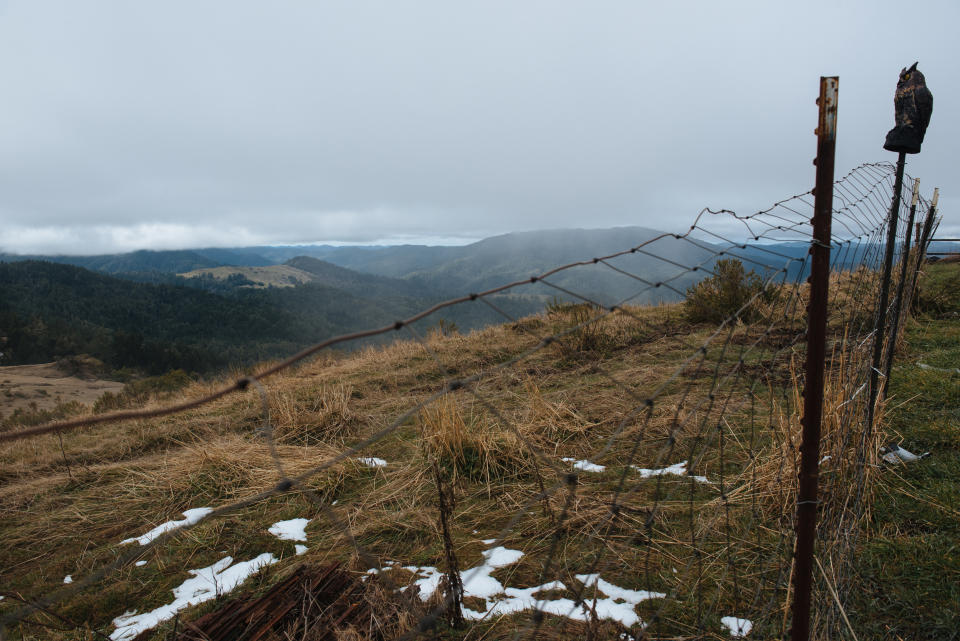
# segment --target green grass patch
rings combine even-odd
[[[930,452],[930,456],[914,463],[889,467],[882,473],[868,532],[859,550],[857,568],[848,613],[860,639],[960,639],[960,509],[960,374],[921,368],[917,363],[942,368],[956,368],[960,362],[960,320],[947,317],[953,310],[960,309],[960,289],[945,289],[960,276],[960,265],[937,265],[929,269],[928,280],[921,288],[921,316],[906,327],[907,348],[897,355],[900,366],[893,371],[890,394],[892,409],[888,416],[888,434],[904,448],[916,453]]]

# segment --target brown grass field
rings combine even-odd
[[[19,410],[53,409],[59,404],[75,402],[85,405],[91,405],[106,392],[117,393],[123,389],[123,383],[99,379],[92,377],[80,377],[73,375],[55,363],[9,366],[0,367],[0,397],[6,414]]]
[[[179,618],[188,622],[237,595],[260,593],[301,565],[339,561],[357,574],[392,561],[397,565],[368,583],[370,595],[410,584],[416,577],[399,566],[446,566],[437,502],[437,477],[450,485],[455,501],[449,516],[453,552],[462,571],[480,565],[487,538],[524,555],[520,560],[495,570],[492,576],[510,588],[525,588],[556,580],[565,585],[537,596],[592,601],[599,595],[575,575],[594,573],[621,588],[664,593],[636,604],[635,611],[655,638],[727,638],[718,619],[728,615],[754,619],[756,639],[781,633],[785,620],[799,425],[797,372],[803,361],[803,290],[762,302],[761,322],[723,326],[690,323],[679,305],[627,308],[590,323],[599,311],[582,305],[556,305],[544,314],[462,335],[435,331],[349,354],[327,353],[263,381],[268,416],[258,386],[179,415],[81,428],[58,436],[48,435],[0,445],[0,618],[28,601],[64,587],[65,575],[77,582],[136,548],[119,543],[197,507],[220,507],[258,494],[333,459],[338,454],[383,431],[376,442],[311,476],[304,484],[180,531],[142,555],[147,564],[121,563],[115,572],[67,595],[9,631],[17,639],[93,639],[112,634],[114,617],[167,604],[190,570],[209,566],[228,555],[239,562],[269,552],[280,558],[227,596],[181,611]],[[850,500],[848,472],[858,451],[859,435],[847,433],[844,399],[857,382],[843,360],[862,356],[844,330],[852,319],[848,306],[838,305],[833,323],[834,366],[827,391],[826,500],[843,505]],[[446,638],[509,639],[533,625],[530,614],[495,615],[456,630],[439,621],[433,633]],[[360,629],[352,625],[298,638],[391,638],[408,630],[426,610],[399,608]],[[616,638],[620,633],[641,634],[610,619],[580,621],[547,615],[540,632],[548,638]],[[309,518],[305,554],[267,532],[272,523],[293,518]],[[236,371],[231,378],[194,384],[182,395],[197,398],[244,374]],[[661,469],[687,461],[686,474],[645,476],[633,468]],[[474,382],[417,409],[457,377]],[[167,639],[176,623],[169,619],[142,638]],[[577,471],[564,459],[587,460],[604,471]],[[538,349],[542,337],[565,331],[561,339]],[[387,466],[368,467],[358,457],[379,457]],[[481,608],[480,599],[467,598],[465,607]],[[858,291],[848,287],[846,302],[858,299]]]

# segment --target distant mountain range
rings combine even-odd
[[[420,296],[453,295],[482,290],[542,273],[559,265],[614,253],[664,234],[655,230],[638,226],[596,230],[553,230],[504,234],[463,246],[328,246],[324,245],[195,249],[159,251],[143,250],[124,254],[91,256],[53,256],[0,254],[0,261],[38,260],[69,264],[134,280],[163,281],[160,275],[199,275],[198,270],[211,270],[218,267],[260,267],[285,264],[314,274],[312,281],[335,287],[373,286],[374,280],[359,277],[363,274],[394,279],[378,283],[396,293]],[[589,287],[598,298],[609,302],[628,296],[637,290],[636,282],[603,266],[580,271],[576,276],[561,273],[551,282],[562,287]],[[652,280],[668,278],[679,270],[674,264],[641,253],[616,259],[615,266]],[[712,252],[668,236],[654,244],[653,253],[683,265],[697,265],[709,259]],[[558,290],[541,287],[537,295],[563,294]],[[671,299],[671,295],[659,294],[647,300]],[[304,257],[324,262],[304,263]],[[214,272],[208,272],[216,279],[224,279]]]
[[[606,305],[624,301],[639,304],[681,300],[686,289],[709,272],[694,266],[709,267],[723,248],[703,242],[691,243],[648,228],[628,227],[602,230],[556,230],[506,234],[459,247],[413,246],[363,247],[305,246],[222,248],[138,252],[97,256],[25,256],[0,254],[0,336],[6,336],[3,364],[34,362],[77,353],[90,353],[116,368],[129,367],[155,372],[177,367],[200,371],[278,356],[336,334],[386,325],[445,299],[528,279],[564,264],[584,260],[586,264],[552,274],[541,282],[521,286],[498,294],[495,305],[511,317],[535,313],[552,300],[586,300]],[[443,320],[466,330],[507,319],[482,302],[452,307],[420,323],[425,327]],[[771,247],[732,248],[729,253],[740,257],[748,268],[779,267],[792,257],[803,257],[809,248],[804,244],[781,244]],[[591,260],[631,248],[657,238],[639,251],[596,264]],[[804,269],[799,261],[791,268],[792,276]]]

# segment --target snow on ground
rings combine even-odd
[[[752,623],[750,620],[729,616],[721,617],[721,623],[727,630],[730,636],[740,638],[747,636],[750,632],[752,628]]]
[[[182,520],[165,522],[139,537],[130,538],[119,542],[122,544],[130,543],[135,541],[142,545],[146,545],[159,536],[171,530],[194,524],[213,511],[213,508],[205,507],[186,510],[182,513],[186,518]]]
[[[307,536],[304,528],[309,523],[309,519],[303,518],[297,518],[278,522],[270,526],[268,532],[272,534],[281,540],[298,541],[307,542]],[[296,556],[302,555],[307,552],[309,548],[305,545],[297,544],[294,547]]]
[[[73,582],[72,576],[70,575],[66,575],[63,580],[64,585],[65,584],[69,584]]]
[[[499,616],[518,613],[528,609],[538,609],[544,612],[582,621],[589,620],[589,608],[594,608],[594,601],[590,600],[579,606],[567,598],[541,599],[536,596],[539,592],[551,590],[567,590],[563,582],[555,581],[541,585],[524,588],[504,587],[502,583],[490,575],[497,569],[516,563],[523,556],[523,552],[499,546],[482,552],[485,563],[461,572],[464,589],[464,596],[482,599],[486,607],[483,611],[476,611],[466,607],[462,607],[464,616],[468,620],[480,620],[490,616]],[[594,585],[606,598],[597,598],[595,606],[597,618],[616,620],[628,627],[641,622],[634,608],[642,600],[665,597],[663,593],[630,590],[614,585],[595,575],[577,575],[578,580],[589,586]],[[420,599],[427,602],[437,589],[444,573],[434,567],[404,566],[418,577],[415,583],[419,588]]]
[[[266,566],[276,563],[278,559],[272,553],[264,553],[250,560],[233,564],[233,557],[227,556],[208,567],[188,571],[193,576],[174,589],[174,601],[146,613],[128,612],[112,620],[117,629],[109,636],[114,641],[126,641],[134,638],[142,632],[172,618],[183,608],[214,599],[233,590],[250,576]]]
[[[665,475],[688,476],[687,465],[688,462],[685,460],[667,467],[658,469],[652,469],[642,468],[635,465],[630,466],[640,474],[642,478],[648,478]],[[700,476],[690,475],[690,477],[699,482],[703,483],[712,484],[706,477]]]
[[[388,569],[392,569],[397,563],[396,561],[392,561],[386,560],[388,561],[384,561],[382,565]],[[369,568],[366,573],[369,574],[379,574],[381,570],[377,568]]]
[[[277,522],[270,526],[268,532],[272,534],[281,540],[300,541],[304,542],[308,539],[304,529],[310,520],[302,517],[288,520]]]
[[[356,460],[363,465],[370,467],[385,467],[388,463],[384,460],[379,458],[373,457],[364,457],[356,459]]]
[[[665,475],[688,476],[687,465],[687,461],[681,461],[681,462],[664,468],[656,469],[648,469],[633,465],[630,466],[640,474],[642,478],[648,478]],[[590,472],[605,472],[606,466],[595,464],[587,460],[579,460],[569,457],[561,458],[562,462],[572,463],[574,469]],[[695,476],[691,475],[691,478],[702,483],[712,483],[705,476]]]
[[[147,564],[147,561],[145,560],[142,560],[135,562],[135,566],[139,567],[143,566]]]
[[[580,574],[575,577],[587,586],[595,586],[598,591],[606,595],[607,599],[597,599],[596,610],[598,618],[616,619],[629,628],[633,623],[626,623],[626,619],[636,617],[636,622],[640,621],[633,610],[634,606],[645,600],[666,597],[664,593],[641,590],[634,590],[619,587],[600,578],[599,574]],[[588,604],[593,608],[593,603],[591,599]],[[627,602],[622,605],[619,601]],[[624,608],[627,604],[630,608]]]
[[[576,460],[572,458],[562,458],[561,460],[565,462],[572,462],[574,468],[582,471],[597,472],[603,472],[606,466],[594,464],[586,460]]]

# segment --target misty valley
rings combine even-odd
[[[650,228],[630,227],[600,230],[558,230],[505,234],[464,246],[326,246],[322,245],[155,251],[96,256],[44,256],[0,255],[0,334],[3,338],[1,365],[43,363],[85,354],[102,363],[101,376],[108,378],[155,375],[174,370],[206,374],[285,355],[334,335],[391,324],[447,299],[520,281],[528,281],[492,297],[493,306],[479,302],[443,309],[417,322],[410,331],[468,331],[540,311],[551,302],[654,304],[682,300],[685,290],[707,273],[718,246],[709,243],[691,244]],[[604,265],[582,264],[531,284],[530,277],[586,256],[604,256],[649,242],[657,250],[616,256]],[[739,253],[748,268],[777,262],[753,246]],[[775,253],[787,256],[802,255],[807,248],[782,244]],[[701,266],[700,272],[688,273],[676,265]],[[590,292],[591,299],[579,299],[577,292]],[[346,347],[352,349],[370,342],[357,341]]]

